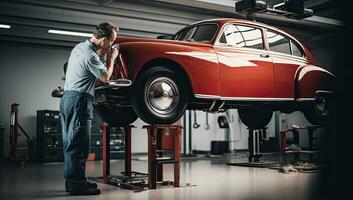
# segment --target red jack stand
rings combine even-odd
[[[147,125],[142,127],[147,129],[148,135],[148,175],[140,172],[135,172],[131,170],[131,130],[134,126],[131,125],[124,127],[125,131],[125,171],[121,173],[121,176],[115,176],[110,174],[110,142],[109,125],[103,122],[101,126],[103,135],[103,176],[99,178],[90,178],[93,180],[113,185],[124,188],[138,191],[142,191],[147,185],[145,182],[148,178],[148,189],[156,189],[157,181],[163,181],[163,164],[174,164],[174,187],[180,187],[180,155],[181,133],[182,125]],[[163,152],[171,151],[174,156],[173,158],[161,158]],[[160,135],[158,131],[163,131]],[[160,157],[157,159],[157,153]]]
[[[10,155],[12,160],[17,161],[24,163],[25,163],[30,160],[30,155],[32,148],[31,148],[33,144],[33,139],[29,137],[29,136],[20,125],[18,121],[18,117],[19,109],[18,110],[19,104],[13,103],[11,106],[10,128],[10,134],[9,138],[10,144]],[[17,153],[17,145],[18,137],[21,135],[18,129],[20,129],[27,139],[27,145],[28,153],[27,157],[23,158],[20,157]]]
[[[106,123],[102,123],[101,127],[102,129],[103,138],[102,142],[103,148],[103,179],[105,179],[109,178],[110,174],[110,138],[109,125]],[[125,173],[127,174],[131,174],[131,129],[136,127],[129,125],[125,127],[124,126],[125,134]]]
[[[317,137],[314,137],[314,131],[315,131],[320,127],[318,126],[308,126],[306,127],[293,127],[283,130],[280,131],[280,153],[282,157],[282,161],[286,163],[287,161],[287,155],[290,154],[294,154],[295,156],[295,162],[299,161],[300,154],[303,153],[309,154],[310,158],[310,160],[313,160],[315,154],[319,153],[317,152],[319,151],[315,150],[314,143],[314,139],[316,142]],[[307,150],[302,150],[299,146],[299,133],[306,133],[308,134],[309,144],[309,149]],[[286,137],[289,132],[290,134],[290,131],[293,135],[293,144],[296,145],[297,149],[287,150],[287,144]],[[301,130],[308,130],[306,131],[299,131]]]
[[[156,189],[157,181],[163,181],[163,164],[174,164],[174,187],[180,187],[180,153],[181,133],[182,125],[146,125],[142,128],[146,128],[148,133],[148,189]],[[163,153],[164,150],[171,150],[174,155],[174,158],[169,158],[165,159],[161,157],[157,158],[157,155],[162,156],[158,153]],[[159,130],[162,130],[161,135]]]
[[[125,171],[120,173],[123,175],[111,175],[110,172],[110,131],[109,126],[106,122],[101,124],[103,139],[102,137],[103,153],[103,176],[96,178],[90,178],[90,179],[112,185],[127,189],[138,191],[142,191],[148,185],[146,184],[147,178],[147,174],[138,172],[131,171],[131,129],[135,127],[131,125],[124,127],[125,133]]]

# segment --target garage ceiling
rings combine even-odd
[[[6,24],[11,25],[11,29],[0,29],[0,40],[5,41],[10,41],[68,46],[72,46],[79,41],[82,41],[82,37],[49,34],[48,29],[75,31],[90,33],[94,30],[95,25],[103,21],[110,21],[118,25],[121,31],[120,34],[125,35],[143,37],[155,37],[162,34],[167,35],[172,35],[184,26],[200,20],[212,18],[227,17],[234,17],[238,18],[244,16],[234,13],[235,0],[220,0],[218,1],[206,0],[93,0],[2,0],[0,3],[0,24]],[[339,12],[335,8],[332,0],[305,0],[306,7],[314,9],[314,13],[319,15],[303,20],[295,20],[273,15],[259,14],[254,15],[256,20],[262,22],[277,26],[286,30],[306,41],[316,40],[320,40],[341,27],[340,16]],[[268,5],[272,6],[284,0],[267,0]]]

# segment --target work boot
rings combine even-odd
[[[70,192],[72,188],[72,185],[74,184],[67,182],[69,181],[65,181],[65,190],[66,192]],[[95,189],[93,188],[97,188],[97,184],[95,183],[90,182],[86,182],[84,183],[80,183],[83,184],[87,184],[89,187]]]
[[[97,195],[101,193],[100,189],[96,188],[97,186],[98,185],[94,183],[90,183],[86,182],[85,183],[77,184],[71,184],[71,188],[69,192],[70,195]],[[91,187],[92,185],[93,187]],[[96,187],[94,187],[95,185]]]

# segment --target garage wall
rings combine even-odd
[[[211,151],[211,141],[214,140],[219,141],[230,140],[230,149],[240,150],[244,150],[248,149],[248,131],[247,127],[243,124],[239,118],[238,113],[236,109],[231,109],[224,113],[215,114],[209,113],[209,119],[210,129],[207,130],[205,127],[205,112],[197,111],[197,121],[201,126],[196,129],[192,129],[192,149],[200,151]],[[218,116],[222,115],[227,115],[230,122],[230,127],[229,132],[230,136],[227,138],[227,129],[220,129],[218,123]],[[274,123],[275,113],[270,122],[267,127],[267,133],[268,137],[275,137],[275,121]],[[194,116],[192,113],[192,123],[194,123]]]
[[[9,155],[9,146],[8,141],[9,131],[10,105],[15,102],[20,104],[20,125],[32,136],[36,136],[36,111],[41,109],[58,110],[60,99],[50,97],[51,91],[58,86],[63,86],[62,75],[62,67],[67,59],[72,48],[77,43],[86,39],[82,37],[48,34],[48,29],[70,30],[90,33],[95,30],[95,25],[103,21],[111,21],[120,27],[120,35],[143,37],[155,37],[159,35],[170,35],[185,26],[199,20],[219,17],[223,17],[222,12],[216,15],[207,10],[171,5],[149,1],[131,1],[127,0],[111,1],[81,0],[53,0],[49,1],[43,0],[1,0],[0,5],[0,24],[10,24],[12,29],[0,29],[0,112],[0,124],[4,121],[5,131],[5,145],[0,147],[5,149],[5,155]],[[134,130],[132,150],[134,152],[147,152],[147,133],[140,128],[144,123],[138,119],[134,124],[139,128]],[[24,146],[24,135],[19,140],[19,146]]]
[[[20,104],[20,122],[23,127],[33,137],[36,133],[36,111],[42,109],[58,110],[59,100],[51,97],[50,92],[59,85],[64,85],[60,78],[62,74],[62,65],[67,59],[72,47],[79,42],[85,39],[81,37],[48,34],[48,29],[70,30],[91,33],[94,29],[95,25],[103,21],[110,21],[120,26],[120,35],[144,37],[155,37],[162,34],[171,35],[181,28],[191,23],[204,19],[235,16],[228,12],[224,12],[211,10],[146,0],[129,0],[109,1],[87,0],[1,0],[0,5],[0,23],[11,25],[12,29],[0,29],[0,94],[0,124],[4,121],[5,129],[5,138],[8,139],[9,127],[10,104],[15,102]],[[313,52],[320,64],[329,69],[334,69],[334,64],[332,45],[327,43],[328,40],[315,32],[311,33],[305,30],[300,30],[298,25],[290,29],[290,23],[274,24],[303,39],[306,44]],[[204,129],[204,112],[197,112],[198,120],[202,127],[193,130],[192,149],[210,151],[210,140],[224,140],[224,130],[218,128],[216,114],[210,114],[209,120],[212,127],[208,130]],[[238,121],[237,113],[232,111],[234,118],[232,123],[234,144],[236,149],[247,149],[247,139],[248,135],[246,127]],[[147,152],[147,138],[145,130],[135,129],[133,136],[133,152]],[[289,116],[292,121],[301,121],[303,118],[302,114],[294,114]],[[274,119],[269,126],[268,133],[274,135]],[[134,125],[141,127],[144,123],[139,119]],[[8,143],[6,139],[5,152],[8,156]]]
[[[0,46],[0,75],[0,111],[0,122],[4,122],[5,128],[5,155],[8,155],[9,149],[8,139],[9,133],[9,124],[11,104],[15,102],[20,104],[19,111],[19,123],[30,136],[36,136],[36,111],[41,109],[58,110],[59,102],[59,98],[51,98],[51,91],[63,82],[60,77],[63,73],[62,65],[67,59],[69,52],[66,48],[24,44],[20,45],[7,44],[1,43]],[[22,147],[25,136],[21,135],[19,143]]]

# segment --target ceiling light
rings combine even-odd
[[[0,28],[10,29],[12,27],[10,25],[2,24],[0,24]]]
[[[49,28],[48,33],[57,34],[66,35],[77,36],[86,37],[90,37],[94,34],[90,33],[77,32],[71,31],[66,31],[60,30],[50,29]]]

